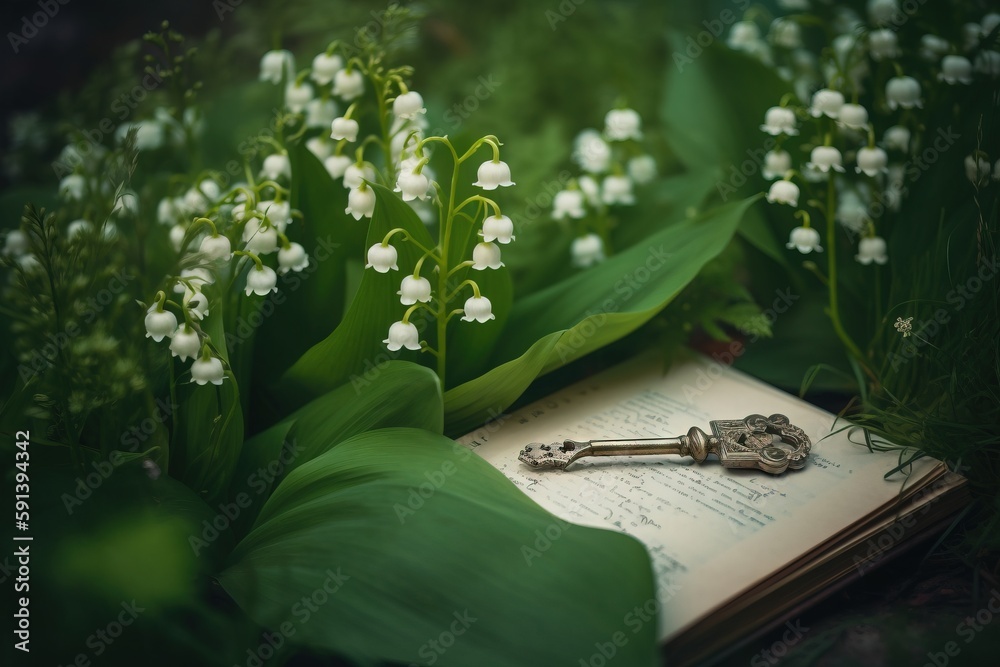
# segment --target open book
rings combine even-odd
[[[678,362],[665,376],[656,357],[644,355],[549,396],[461,439],[547,510],[569,522],[624,531],[646,544],[656,573],[661,641],[671,664],[684,665],[719,656],[754,636],[790,619],[839,587],[942,528],[968,500],[964,479],[935,460],[922,459],[886,480],[884,474],[898,465],[899,452],[871,452],[846,430],[831,436],[835,416],[744,374],[701,356]],[[775,476],[759,470],[727,469],[712,457],[702,464],[677,456],[644,456],[580,459],[565,470],[537,470],[518,461],[518,453],[526,444],[578,440],[680,436],[694,425],[706,430],[710,420],[737,419],[753,414],[784,414],[812,438],[807,466]]]

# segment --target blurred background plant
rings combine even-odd
[[[987,280],[973,290],[973,276],[996,259],[997,187],[990,162],[1000,156],[993,70],[963,88],[935,81],[941,67],[919,54],[928,33],[971,62],[997,48],[984,3],[925,4],[898,29],[898,53],[876,58],[871,51],[890,48],[874,2],[812,3],[501,2],[346,3],[318,1],[221,3],[162,8],[171,24],[145,17],[143,40],[100,32],[98,66],[68,85],[40,87],[37,67],[23,74],[4,146],[5,251],[0,432],[32,429],[37,531],[53,545],[38,561],[49,577],[32,604],[70,610],[41,652],[60,664],[109,652],[113,659],[246,665],[273,653],[296,664],[406,662],[435,628],[425,619],[468,605],[467,590],[497,615],[480,626],[490,637],[442,657],[442,664],[526,664],[507,645],[542,613],[649,594],[648,561],[636,544],[591,530],[566,538],[524,582],[497,576],[494,589],[480,590],[476,573],[438,563],[475,562],[488,571],[504,572],[501,534],[544,527],[552,517],[521,507],[517,490],[444,439],[498,419],[501,412],[645,345],[659,345],[668,360],[687,343],[865,424],[874,447],[883,439],[964,467],[978,501],[948,545],[970,564],[997,563],[997,289]],[[400,168],[384,125],[392,97],[413,90],[423,97],[419,135],[445,137],[457,148],[497,136],[517,187],[494,192],[517,237],[500,267],[475,273],[497,319],[448,330],[450,365],[437,376],[433,355],[385,346],[401,313],[399,277],[364,269],[368,251],[397,227],[426,247],[399,244],[398,265],[407,272],[443,240],[434,218],[390,192]],[[818,88],[865,63],[878,84],[857,92],[882,143],[891,142],[881,91],[895,60],[937,96],[903,115],[912,140],[892,157],[919,171],[919,181],[878,224],[888,264],[861,266],[855,237],[883,186],[877,175],[853,200],[806,193],[798,204],[827,235],[825,252],[839,257],[836,276],[785,247],[786,234],[803,223],[790,208],[761,202],[768,174],[797,166],[834,125],[778,143],[758,129],[769,107],[805,108]],[[398,516],[391,504],[444,461],[470,473],[434,507],[400,523],[389,554],[381,522],[357,522],[358,514]],[[379,94],[366,85],[356,114],[344,119],[353,100],[317,70],[343,71],[352,56],[374,56],[406,86]],[[378,202],[358,219],[339,163],[354,142],[330,136],[333,120],[360,120],[362,154]],[[298,599],[321,587],[339,563],[350,577],[337,603],[298,617]],[[144,620],[112,646],[96,635],[133,600]],[[584,549],[628,566],[629,578],[607,582],[572,556]],[[522,647],[533,659],[591,643],[609,611],[557,646]],[[15,54],[15,65],[52,47],[56,17]],[[831,282],[839,285],[840,326],[858,350],[847,351],[826,313]],[[939,129],[954,126],[960,138],[932,161],[919,161]],[[562,571],[573,574],[557,599],[537,600],[540,582]],[[587,215],[577,218],[576,199],[596,173],[605,177]],[[476,172],[455,167],[458,202],[475,193]],[[454,249],[453,266],[469,258],[484,239],[471,232]],[[373,622],[355,627],[353,618],[376,618],[407,631],[386,643]],[[413,580],[421,583],[418,610],[395,598]],[[869,138],[843,134],[842,165]],[[452,174],[439,148],[425,166],[429,173]],[[287,619],[299,637],[265,641]],[[645,634],[632,643],[638,661],[654,648]],[[598,142],[623,154],[594,165]],[[891,326],[896,318],[914,318],[906,338]],[[248,285],[257,266],[276,274]],[[80,26],[74,4],[58,16]],[[940,307],[950,318],[930,330]],[[353,474],[368,480],[352,495]],[[364,144],[369,129],[384,142]],[[814,121],[798,111],[797,128]]]

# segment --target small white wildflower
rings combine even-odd
[[[402,305],[413,305],[418,302],[428,303],[431,298],[431,284],[426,278],[419,276],[407,275],[401,280],[400,290],[396,292],[400,297],[400,301]]]
[[[635,200],[632,189],[632,181],[627,176],[619,175],[609,175],[604,178],[602,185],[602,200],[605,204],[610,205],[618,204],[625,205],[631,205],[635,203]]]
[[[335,140],[345,140],[349,142],[356,142],[359,131],[359,125],[357,120],[340,117],[333,120],[331,124],[331,132],[330,137]]]
[[[791,169],[792,163],[791,155],[786,151],[780,149],[776,149],[766,152],[764,159],[764,164],[762,170],[762,174],[766,180],[772,180],[783,177]]]
[[[478,180],[472,184],[488,191],[496,189],[501,186],[506,187],[516,185],[511,179],[511,174],[510,169],[506,162],[489,160],[482,163],[477,172]]]
[[[783,180],[772,183],[766,196],[767,202],[772,203],[787,204],[791,206],[797,206],[800,193],[798,186],[793,182],[786,180]]]
[[[885,240],[877,236],[862,238],[859,242],[858,253],[854,258],[863,265],[868,265],[874,262],[879,265],[883,265],[887,263],[887,249]]]
[[[629,160],[627,164],[627,170],[628,174],[636,184],[642,185],[653,181],[657,175],[657,165],[655,159],[650,155],[640,155]]]
[[[409,322],[397,321],[390,326],[387,338],[382,341],[390,351],[397,351],[404,347],[410,350],[420,350],[421,348],[419,341],[419,332],[415,325]]]
[[[287,154],[283,152],[269,155],[264,159],[261,172],[264,177],[271,180],[286,179],[291,179],[291,167],[289,158]]]
[[[972,63],[966,58],[962,56],[952,55],[947,55],[943,57],[941,64],[941,71],[938,78],[947,83],[953,85],[959,83],[968,85],[972,83]]]
[[[870,32],[868,40],[869,50],[874,60],[893,59],[898,58],[901,53],[898,44],[898,38],[895,31],[888,29],[881,29]]]
[[[225,372],[220,359],[211,355],[210,357],[202,357],[194,361],[191,367],[192,380],[199,385],[204,385],[210,383],[216,385],[222,385],[225,377]]]
[[[790,136],[794,136],[798,134],[796,127],[796,120],[794,111],[790,109],[782,107],[771,107],[766,111],[764,123],[760,127],[761,130],[773,136],[784,134]]]
[[[608,112],[605,118],[605,133],[608,139],[615,141],[622,141],[630,139],[638,140],[642,138],[641,125],[641,118],[635,110],[631,109],[616,109]]]
[[[501,260],[501,250],[496,244],[489,242],[481,242],[474,247],[472,257],[474,270],[497,269],[505,266]]]
[[[322,85],[330,84],[337,72],[343,68],[343,60],[339,55],[322,53],[313,58],[311,76],[313,80]]]
[[[512,221],[508,216],[500,214],[487,217],[484,220],[482,229],[483,235],[483,240],[487,242],[496,242],[502,244],[507,244],[516,239],[513,234],[514,229]]]
[[[857,164],[856,169],[857,173],[863,173],[872,177],[887,171],[888,157],[886,153],[882,148],[874,147],[865,147],[858,150],[856,158]]]
[[[185,361],[189,358],[197,358],[201,348],[201,342],[199,334],[187,324],[186,324],[176,332],[171,340],[169,347],[172,356],[180,359],[180,361]]]
[[[913,78],[908,76],[892,77],[887,83],[885,91],[887,103],[891,110],[895,110],[900,107],[906,109],[917,107],[922,109],[921,90],[919,83]]]
[[[295,242],[290,242],[288,246],[280,248],[277,256],[279,267],[278,273],[283,275],[288,273],[289,271],[300,272],[309,266],[309,258],[302,245]]]
[[[396,117],[408,120],[412,119],[419,114],[426,114],[426,109],[423,105],[423,98],[418,92],[410,91],[396,97],[393,103],[393,112]]]
[[[248,271],[245,293],[248,297],[251,293],[261,296],[265,296],[270,293],[277,291],[276,283],[277,281],[277,276],[274,270],[265,265],[255,265]]]
[[[495,319],[495,315],[492,312],[492,305],[490,301],[487,297],[479,296],[480,297],[473,296],[466,300],[464,307],[464,314],[461,319],[468,322],[475,321],[482,323]]]
[[[151,338],[156,342],[160,342],[166,337],[172,337],[178,326],[177,318],[172,312],[162,309],[160,304],[154,303],[147,311],[144,322],[146,330],[146,337]]]
[[[324,166],[331,177],[335,180],[343,178],[348,167],[353,164],[353,159],[345,155],[333,155],[324,159]]]
[[[376,196],[374,190],[365,183],[361,183],[358,187],[350,190],[348,197],[348,205],[345,209],[345,213],[353,216],[355,220],[359,220],[363,217],[371,218],[374,212],[376,203]]]
[[[288,50],[273,50],[265,53],[261,59],[259,80],[276,84],[280,84],[284,75],[289,80],[293,79],[295,66],[294,63],[294,56]]]
[[[591,266],[604,260],[604,245],[601,236],[591,233],[574,239],[571,245],[571,255],[572,265],[576,267],[583,268]]]
[[[356,69],[343,69],[336,72],[333,79],[334,83],[332,93],[346,101],[350,101],[360,96],[364,91],[364,78],[361,72]]]
[[[856,104],[844,104],[840,110],[837,121],[838,125],[852,129],[859,130],[863,130],[867,128],[869,116],[867,109],[864,106]]]
[[[824,173],[826,173],[832,170],[840,172],[846,171],[842,165],[842,156],[839,150],[831,146],[818,146],[812,149],[810,156],[810,165]]]
[[[909,144],[911,136],[910,130],[903,126],[896,125],[891,127],[886,130],[883,138],[886,149],[906,152],[909,150]]]
[[[265,255],[274,252],[278,246],[277,230],[274,226],[269,224],[265,226],[261,220],[257,218],[251,218],[246,224],[243,230],[242,238],[245,244],[245,251],[260,255]]]
[[[287,85],[285,89],[285,104],[292,113],[302,113],[306,108],[309,102],[314,99],[314,92],[312,86],[306,82],[300,83],[292,82]]]
[[[580,190],[564,190],[557,193],[553,199],[553,210],[551,214],[552,218],[556,220],[560,220],[568,217],[576,219],[583,218],[586,214],[584,206],[584,193]]]
[[[815,92],[813,95],[809,112],[812,116],[817,118],[825,115],[830,118],[837,119],[840,111],[845,102],[842,92],[824,88]]]
[[[785,245],[789,249],[795,249],[803,254],[807,254],[813,251],[822,253],[823,249],[820,245],[820,235],[815,229],[804,227],[798,227],[793,229],[790,235],[789,242]]]
[[[378,243],[370,247],[367,253],[367,263],[364,268],[371,268],[380,273],[386,273],[391,270],[398,270],[397,260],[398,256],[395,246]]]

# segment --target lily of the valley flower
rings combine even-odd
[[[266,216],[267,220],[280,232],[284,232],[288,225],[292,220],[290,203],[286,201],[263,200],[258,204],[257,209]]]
[[[59,194],[71,200],[81,200],[84,195],[86,184],[84,177],[79,174],[70,174],[62,179],[59,186]]]
[[[387,273],[391,270],[398,270],[397,260],[398,256],[397,251],[394,246],[378,243],[371,246],[367,252],[367,263],[364,268],[371,268],[380,273]]]
[[[181,361],[185,361],[189,358],[196,358],[200,352],[201,344],[199,334],[186,323],[184,326],[177,330],[170,342],[169,348],[173,357],[178,357]]]
[[[610,175],[604,178],[602,185],[602,200],[605,204],[610,205],[618,204],[625,205],[631,205],[635,203],[635,200],[632,189],[632,182],[627,176],[619,175]]]
[[[812,101],[809,112],[812,116],[817,118],[825,115],[830,118],[837,119],[840,111],[845,102],[842,92],[824,88],[815,92],[812,97]]]
[[[163,310],[161,301],[150,306],[145,317],[144,323],[146,330],[146,337],[151,338],[156,342],[162,341],[164,337],[172,337],[178,326],[177,317],[170,311]]]
[[[67,228],[67,237],[69,240],[73,240],[80,236],[88,233],[93,230],[93,225],[88,220],[82,219],[77,219],[70,223]]]
[[[280,84],[284,75],[290,80],[294,75],[294,57],[291,52],[284,50],[273,50],[265,53],[261,59],[260,68],[260,81],[264,81],[276,84]]]
[[[357,121],[349,118],[340,117],[333,120],[331,126],[331,138],[337,140],[345,140],[351,142],[356,142],[360,127]]]
[[[995,78],[1000,77],[1000,52],[993,50],[982,50],[976,58],[975,63],[975,70]]]
[[[265,225],[259,218],[252,218],[246,224],[243,231],[242,237],[245,244],[245,250],[258,255],[265,255],[274,252],[278,246],[277,230],[272,224]]]
[[[341,155],[332,155],[324,160],[324,166],[331,177],[335,180],[343,178],[348,167],[353,164],[353,160],[349,156]]]
[[[873,23],[880,25],[892,22],[901,13],[897,0],[869,0],[867,7],[868,14]]]
[[[492,312],[492,305],[490,301],[487,297],[479,296],[473,296],[466,300],[464,307],[464,314],[461,319],[468,322],[475,321],[482,323],[495,319],[495,315]]]
[[[856,171],[870,176],[874,176],[887,171],[888,156],[882,148],[874,147],[865,147],[858,150],[856,158],[857,162]]]
[[[551,215],[553,219],[560,220],[568,217],[576,219],[582,219],[586,214],[584,206],[584,193],[580,190],[564,190],[557,193],[553,199],[553,210]]]
[[[374,167],[369,163],[366,162],[359,166],[357,163],[352,163],[345,168],[343,176],[343,183],[345,188],[352,189],[358,188],[366,180],[374,183],[376,177]]]
[[[309,151],[316,156],[319,160],[323,161],[332,155],[334,148],[333,144],[323,137],[316,136],[311,138],[306,141],[306,146]]]
[[[907,76],[892,77],[886,84],[885,93],[887,104],[892,111],[898,108],[910,109],[915,107],[922,108],[921,91],[920,85],[914,78]]]
[[[801,29],[797,22],[783,18],[778,18],[773,21],[769,29],[769,40],[777,46],[788,49],[795,49],[802,46]]]
[[[387,338],[382,341],[390,351],[397,351],[404,347],[410,350],[417,350],[421,349],[419,341],[419,332],[414,324],[409,322],[397,321],[390,326]]]
[[[265,296],[271,292],[277,292],[276,284],[277,278],[275,271],[266,265],[259,265],[255,264],[248,273],[245,294],[248,296],[253,293],[259,296]]]
[[[820,245],[820,236],[818,232],[810,227],[798,227],[793,229],[790,235],[789,242],[785,245],[789,249],[794,248],[801,253],[806,254],[813,251],[822,253],[823,249]]]
[[[796,120],[794,111],[790,109],[781,107],[771,107],[766,111],[764,122],[760,127],[761,130],[773,136],[784,134],[790,136],[794,136],[798,134],[796,127]]]
[[[287,153],[276,153],[265,157],[262,167],[262,174],[267,178],[273,180],[277,180],[280,178],[291,179],[291,167],[289,158]]]
[[[351,190],[348,196],[348,205],[345,209],[345,213],[353,216],[355,220],[359,220],[363,217],[371,218],[375,209],[376,197],[373,189],[369,187],[363,181],[359,186]]]
[[[924,34],[921,39],[921,48],[920,50],[921,56],[927,60],[934,61],[938,60],[942,56],[947,54],[950,49],[950,45],[948,41],[935,35],[929,34]]]
[[[826,173],[832,170],[839,172],[846,171],[842,165],[842,156],[839,150],[831,146],[817,146],[811,151],[809,164],[824,173]]]
[[[400,297],[400,301],[402,305],[413,305],[418,302],[428,303],[431,298],[431,284],[427,279],[420,276],[407,275],[402,279],[400,289],[397,293]]]
[[[170,243],[175,252],[180,252],[182,248],[182,244],[187,232],[186,228],[180,224],[176,224],[171,227],[168,235]]]
[[[772,183],[766,196],[767,202],[772,203],[787,204],[794,207],[797,206],[800,193],[798,186],[793,182],[786,180],[783,180]]]
[[[28,253],[30,248],[29,239],[26,233],[19,229],[12,229],[7,234],[5,241],[5,245],[3,253],[6,256],[15,258]]]
[[[868,124],[869,115],[867,109],[861,105],[848,103],[843,105],[840,110],[838,116],[838,124],[844,127],[857,130],[862,130],[866,128]]]
[[[600,236],[594,233],[591,233],[584,236],[574,239],[571,245],[571,255],[573,267],[585,268],[591,266],[604,260],[604,245]]]
[[[641,185],[651,182],[657,175],[657,167],[655,159],[649,155],[640,155],[629,160],[627,164],[627,172],[634,182]]]
[[[972,83],[972,63],[966,58],[962,56],[952,55],[947,55],[942,59],[941,66],[941,71],[939,74],[939,79],[953,85],[959,83],[968,85]]]
[[[489,160],[480,165],[477,173],[478,179],[473,185],[488,191],[494,190],[501,186],[506,187],[516,185],[511,179],[511,174],[510,169],[506,162]]]
[[[423,107],[423,99],[421,95],[415,91],[409,91],[396,97],[393,103],[393,113],[398,118],[410,120],[417,115],[426,113],[426,108]]]
[[[896,125],[891,127],[886,130],[883,138],[886,149],[895,150],[904,152],[908,151],[911,134],[909,129],[903,126]]]
[[[501,260],[501,251],[498,245],[491,242],[481,242],[476,245],[473,250],[473,264],[472,268],[476,270],[497,269],[505,265]]]
[[[333,79],[334,83],[332,93],[346,101],[350,101],[360,96],[364,90],[364,78],[361,72],[356,69],[343,69],[336,72]]]
[[[502,244],[508,244],[515,239],[513,232],[514,228],[511,220],[508,216],[500,214],[496,214],[485,218],[482,229],[483,236],[483,240],[487,242],[496,242]]]
[[[631,109],[616,109],[608,112],[605,118],[605,134],[607,138],[613,141],[622,141],[630,139],[639,140],[642,138],[641,126],[641,118],[635,110]]]
[[[890,29],[880,29],[869,32],[869,50],[874,60],[893,59],[899,57],[900,51],[898,44],[898,39],[896,33]]]
[[[744,20],[734,23],[727,38],[727,44],[731,49],[752,52],[756,51],[759,47],[761,40],[761,33],[759,27],[754,21]]]
[[[427,198],[430,186],[430,182],[427,176],[423,173],[419,173],[414,169],[402,169],[397,178],[397,182],[394,191],[401,193],[402,201],[410,201],[416,199],[423,200]]]
[[[792,163],[791,156],[788,152],[777,148],[776,150],[768,151],[765,155],[762,173],[765,179],[770,180],[783,177],[791,168]]]
[[[285,91],[285,105],[294,113],[300,113],[304,111],[307,105],[314,97],[314,92],[311,85],[305,82],[301,83],[293,82],[287,85]]]
[[[199,385],[204,385],[210,383],[216,385],[222,385],[225,377],[225,372],[220,359],[213,356],[203,356],[194,361],[191,367],[192,380]]]
[[[309,128],[322,128],[330,126],[337,114],[337,105],[330,99],[325,100],[317,98],[309,101],[306,107],[306,123]]]
[[[575,138],[573,157],[580,168],[589,173],[598,174],[606,172],[609,168],[612,155],[611,149],[607,142],[594,130],[585,130]]]
[[[290,242],[287,247],[283,247],[279,249],[278,254],[279,273],[283,275],[290,271],[299,272],[308,267],[309,263],[309,258],[302,245],[295,242]]]
[[[967,178],[975,185],[980,186],[986,183],[990,177],[991,171],[991,166],[989,161],[980,154],[966,156],[964,160],[964,165]]]
[[[311,77],[318,83],[322,85],[329,84],[333,79],[336,73],[343,68],[343,60],[340,56],[335,54],[329,55],[325,53],[321,53],[313,58]]]
[[[858,253],[854,258],[863,265],[868,265],[872,263],[883,265],[887,263],[886,242],[881,237],[875,236],[863,238],[859,241]]]
[[[192,318],[199,321],[203,320],[209,313],[209,305],[207,297],[203,292],[187,290],[185,294],[184,299],[184,306]]]

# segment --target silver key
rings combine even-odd
[[[692,427],[685,436],[666,438],[576,441],[572,440],[549,444],[532,443],[524,447],[519,454],[519,460],[533,467],[563,469],[582,457],[595,456],[677,455],[693,457],[698,463],[704,462],[710,454],[715,454],[723,466],[730,468],[756,468],[772,474],[779,474],[788,469],[799,469],[805,466],[812,442],[802,429],[791,424],[785,415],[774,414],[767,418],[758,414],[752,414],[741,420],[710,421],[711,437],[698,427]]]

